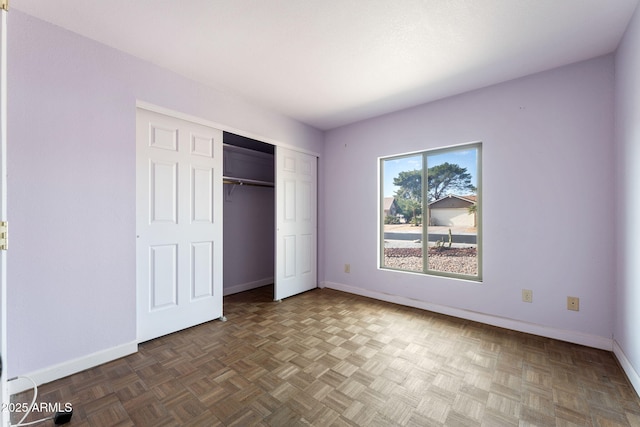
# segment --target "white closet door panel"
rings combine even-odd
[[[213,157],[215,140],[207,136],[202,135],[192,134],[191,137],[191,153],[195,155],[206,157]]]
[[[151,290],[151,301],[150,311],[154,311],[160,309],[164,309],[177,306],[178,291],[177,286],[178,280],[177,273],[178,269],[177,260],[177,245],[161,245],[150,247],[150,275],[149,286]]]
[[[214,265],[213,242],[197,242],[192,244],[191,265],[192,278],[191,297],[192,300],[213,296],[214,292]]]
[[[292,179],[284,179],[284,196],[283,200],[284,206],[284,216],[283,218],[284,222],[295,224],[297,217],[297,202],[296,181]]]
[[[280,147],[276,147],[276,216],[277,220],[276,241],[276,268],[275,299],[279,300],[317,287],[317,158],[311,155]]]
[[[285,172],[296,173],[297,167],[297,153],[293,151],[289,150],[285,151],[287,149],[280,149],[281,155],[281,162],[280,160],[282,171]]]
[[[178,127],[163,127],[151,122],[149,124],[150,130],[149,146],[155,148],[176,151],[178,150]]]
[[[217,318],[222,316],[222,250],[222,165],[222,131],[180,119],[138,108],[136,145],[137,161],[136,207],[137,211],[137,259],[138,341],[144,341]]]
[[[151,223],[177,223],[178,207],[177,193],[178,183],[178,166],[176,162],[170,162],[150,160],[150,187]]]
[[[315,209],[315,202],[310,198],[315,197],[315,193],[312,191],[311,182],[307,181],[301,181],[299,184],[299,199],[300,213],[299,217],[300,221],[307,226],[309,226],[313,220],[316,214]]]
[[[290,235],[288,236],[283,236],[282,239],[284,247],[283,251],[284,255],[282,262],[283,262],[283,278],[292,278],[296,276],[297,266],[296,253],[297,255],[296,246],[296,235]]]
[[[298,162],[299,166],[299,173],[301,177],[307,177],[312,180],[315,175],[315,166],[317,163],[317,159],[311,155],[307,157],[301,157]]]
[[[313,273],[313,260],[316,254],[315,247],[315,240],[311,234],[302,234],[299,239],[300,241],[299,248],[299,256],[300,260],[299,264],[300,268],[300,274],[307,275]]]
[[[192,216],[192,222],[210,224],[213,222],[213,209],[214,205],[213,194],[213,183],[214,172],[213,168],[209,168],[196,166],[192,166],[192,189],[191,194]]]

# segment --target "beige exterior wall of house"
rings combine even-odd
[[[467,208],[447,208],[443,209],[431,209],[431,225],[438,226],[475,227],[474,220],[475,215],[469,214]]]

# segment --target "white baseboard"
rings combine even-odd
[[[246,291],[260,287],[272,284],[274,283],[274,277],[269,277],[271,278],[266,278],[251,282],[235,285],[223,288],[223,295],[225,296],[237,293]]]
[[[32,379],[38,385],[42,385],[97,366],[137,352],[139,347],[137,342],[132,342],[101,351],[56,365],[23,375]],[[9,394],[11,395],[31,389],[33,385],[27,380],[19,379],[9,380]]]
[[[517,331],[578,344],[609,351],[613,351],[613,340],[609,338],[573,331],[554,328],[546,326],[478,312],[441,305],[404,297],[333,282],[321,282],[320,287],[333,289],[402,305],[421,309],[473,321]]]
[[[621,366],[628,378],[630,382],[635,390],[639,398],[640,396],[640,375],[634,368],[626,356],[624,352],[617,342],[614,339],[613,346],[613,351]]]

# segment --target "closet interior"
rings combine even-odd
[[[274,186],[275,170],[275,146],[228,132],[224,132],[223,161],[224,204],[223,209],[223,294],[228,295],[268,285],[273,285],[275,272],[275,190]]]

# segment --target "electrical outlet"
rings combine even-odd
[[[574,297],[568,296],[567,299],[567,309],[570,310],[575,311],[579,311],[579,299],[578,297]]]
[[[350,264],[345,264],[344,267],[344,272],[346,273],[350,273]]]
[[[522,300],[523,302],[532,303],[532,290],[527,289],[523,289],[522,292]]]

